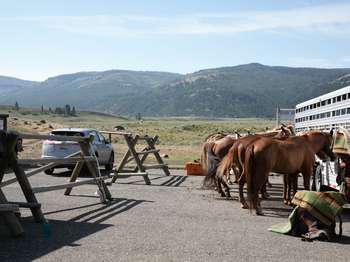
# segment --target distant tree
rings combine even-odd
[[[71,115],[74,116],[76,116],[76,111],[75,106],[73,106],[71,111]]]
[[[69,104],[66,104],[65,107],[65,115],[67,116],[71,115],[71,108]]]
[[[17,101],[15,102],[15,106],[14,110],[19,111],[19,105]]]
[[[41,105],[41,113],[44,114],[44,107],[45,106]]]
[[[65,110],[59,107],[56,107],[54,112],[56,113],[54,114],[65,114]]]
[[[49,113],[52,113],[52,109],[53,108],[49,107]]]
[[[141,113],[137,113],[136,118],[136,120],[141,120]]]

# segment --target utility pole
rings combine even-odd
[[[278,127],[280,123],[280,117],[279,119],[280,110],[279,106],[277,106],[276,113],[276,127]]]

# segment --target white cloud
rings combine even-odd
[[[334,59],[316,58],[298,57],[294,57],[286,60],[285,63],[286,66],[302,67],[306,67],[327,68],[349,68],[350,66],[350,58],[344,57],[345,58]]]
[[[26,22],[36,23],[51,29],[61,30],[66,32],[79,34],[116,37],[139,37],[165,35],[209,35],[214,34],[229,35],[247,32],[285,30],[309,30],[327,34],[345,35],[350,32],[350,4],[335,4],[276,11],[246,12],[220,13],[198,13],[167,17],[153,16],[129,15],[119,15],[113,16],[109,15],[89,16],[47,16],[0,18],[2,22]]]
[[[350,67],[350,57],[344,57],[340,59],[342,60],[341,61],[344,63],[347,63]]]

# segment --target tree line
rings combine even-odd
[[[77,112],[75,106],[72,106],[68,104],[64,105],[66,106],[60,107],[56,107],[53,109],[50,107],[47,109],[44,108],[44,105],[41,105],[41,113],[44,114],[48,113],[53,114],[61,115],[66,116],[77,116]],[[20,109],[19,103],[16,101],[13,109],[16,111],[19,111]]]

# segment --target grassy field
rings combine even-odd
[[[0,113],[10,113],[9,128],[20,132],[41,133],[47,133],[54,128],[67,127],[91,127],[100,130],[104,130],[113,131],[115,126],[120,126],[124,127],[126,131],[144,135],[146,134],[151,136],[158,135],[159,137],[158,148],[161,148],[161,153],[170,156],[165,160],[172,165],[182,165],[187,161],[191,161],[200,157],[200,147],[204,138],[209,134],[220,131],[230,132],[237,131],[241,133],[261,131],[274,126],[274,120],[264,119],[239,119],[217,118],[209,119],[186,117],[148,118],[142,119],[141,121],[94,112],[79,112],[77,117],[66,117],[48,113],[48,112],[41,113],[40,110],[32,109],[22,109],[15,111],[10,108],[1,107]],[[122,138],[117,136],[112,138],[117,154],[118,161],[127,148]],[[41,144],[26,140],[27,144],[25,156],[39,155]],[[31,150],[29,145],[33,147]]]

